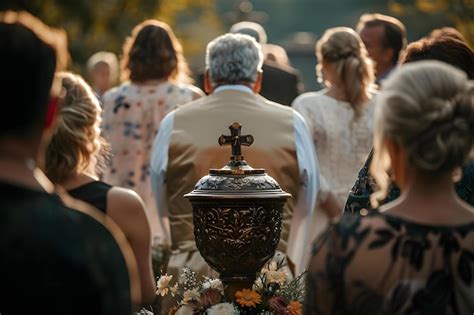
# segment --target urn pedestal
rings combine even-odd
[[[233,299],[236,291],[245,288],[251,288],[257,273],[274,255],[280,238],[281,231],[283,206],[291,195],[283,191],[275,180],[265,173],[265,169],[254,169],[247,164],[241,153],[241,145],[250,146],[253,142],[253,137],[249,135],[245,136],[240,135],[241,126],[238,122],[230,126],[231,136],[220,136],[219,145],[232,145],[232,151],[231,158],[227,165],[220,169],[211,169],[207,175],[200,179],[196,185],[194,190],[184,196],[191,202],[193,209],[194,234],[197,247],[206,262],[220,274],[220,278],[227,287],[226,293],[229,299]]]

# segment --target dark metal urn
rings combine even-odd
[[[222,135],[219,139],[219,145],[232,145],[232,156],[227,165],[220,169],[211,169],[207,175],[200,179],[196,185],[194,190],[184,196],[191,202],[193,209],[194,235],[197,247],[206,262],[214,269],[220,273],[221,280],[230,288],[232,298],[235,290],[245,287],[251,287],[255,280],[256,274],[274,255],[280,238],[281,231],[283,206],[291,195],[282,190],[279,185],[273,178],[266,174],[264,169],[254,169],[247,164],[241,153],[241,145],[250,146],[253,142],[253,137],[249,135],[241,136],[241,126],[238,122],[230,125],[231,136]]]

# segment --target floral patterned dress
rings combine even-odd
[[[474,312],[474,220],[458,226],[444,226],[420,224],[378,212],[373,212],[366,216],[347,215],[330,227],[314,245],[313,254],[308,271],[304,314],[409,314],[418,315],[464,314],[469,315]]]
[[[145,202],[154,234],[159,233],[156,205],[151,188],[150,177],[150,163],[151,149],[162,119],[170,112],[179,106],[189,102],[203,94],[200,90],[192,86],[167,82],[156,84],[138,84],[127,82],[107,92],[104,96],[103,134],[112,146],[112,157],[109,166],[103,176],[104,181],[112,185],[130,188],[139,194]]]

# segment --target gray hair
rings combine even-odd
[[[377,105],[375,111],[374,136],[374,156],[371,167],[371,171],[380,189],[370,197],[375,208],[380,200],[386,199],[389,177],[388,172],[391,163],[385,141],[390,138],[403,147],[411,167],[420,173],[436,175],[449,172],[465,163],[474,145],[474,82],[468,81],[465,73],[447,64],[430,60],[405,64],[384,82],[384,86],[377,99]]]
[[[218,85],[227,84],[237,84],[247,82],[256,82],[258,70],[261,70],[263,62],[263,53],[260,45],[251,36],[240,34],[225,34],[215,39],[208,44],[206,52],[206,67],[209,72],[210,79],[213,83]]]

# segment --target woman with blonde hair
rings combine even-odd
[[[375,211],[365,216],[347,215],[330,227],[314,245],[313,256],[309,264],[305,305],[305,314],[470,314],[474,308],[474,208],[457,197],[453,184],[453,173],[461,168],[468,160],[474,146],[474,82],[468,80],[465,74],[452,66],[436,61],[422,61],[402,66],[384,84],[384,88],[378,97],[375,118],[374,154],[371,169],[380,190],[371,196]],[[389,180],[389,174],[401,191],[401,195],[397,200],[378,208],[378,203],[386,198]]]
[[[135,255],[140,276],[142,301],[134,301],[138,303],[149,304],[155,300],[155,286],[153,273],[151,265],[151,232],[143,202],[137,194],[130,190],[110,185],[98,179],[102,172],[108,156],[109,146],[101,136],[100,126],[102,110],[92,90],[82,78],[71,73],[59,73],[65,95],[61,101],[61,105],[57,120],[57,125],[46,151],[45,172],[52,182],[63,187],[73,197],[90,204],[114,220],[123,231],[129,242]]]
[[[372,145],[372,119],[374,106],[371,101],[374,93],[371,89],[374,79],[373,68],[365,47],[357,33],[352,29],[345,27],[338,27],[327,30],[316,45],[316,52],[318,60],[317,70],[318,80],[325,83],[327,88],[317,92],[306,93],[298,97],[292,105],[305,118],[313,138],[320,164],[322,183],[322,189],[318,196],[319,207],[331,217],[340,215],[353,179],[367,155]],[[318,209],[315,216],[315,233],[321,232],[327,221],[326,216]],[[335,197],[336,205],[328,208],[326,200],[331,196],[330,191]]]
[[[124,83],[106,93],[103,98],[104,106],[104,113],[103,132],[106,139],[111,143],[112,157],[110,163],[104,174],[104,180],[112,184],[133,189],[144,199],[152,227],[153,234],[167,237],[169,232],[162,230],[168,226],[167,222],[158,222],[157,211],[150,183],[150,164],[151,148],[162,119],[167,114],[179,106],[189,102],[204,95],[202,91],[189,84],[189,70],[183,56],[181,46],[170,27],[165,23],[155,20],[146,20],[138,25],[133,29],[131,37],[126,39],[123,50],[122,68],[121,72]]]

